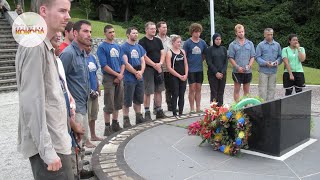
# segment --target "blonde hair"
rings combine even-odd
[[[237,24],[234,29],[234,30],[236,34],[237,30],[244,29],[244,26],[240,24]]]
[[[171,43],[173,44],[176,40],[180,38],[181,40],[181,36],[175,34],[171,34],[173,35],[170,35]]]

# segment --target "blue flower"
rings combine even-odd
[[[221,147],[220,145],[220,151],[223,152],[224,152],[225,146],[226,145],[222,145]]]
[[[243,117],[239,119],[238,122],[239,123],[242,125],[243,125],[245,121]]]
[[[226,113],[226,116],[229,120],[232,115],[232,112],[230,111]]]
[[[242,142],[241,138],[237,138],[236,141],[236,145],[239,146],[243,143]]]
[[[220,133],[220,128],[217,128],[216,131],[216,133]]]

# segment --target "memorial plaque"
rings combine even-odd
[[[249,150],[279,157],[305,142],[309,140],[310,136],[311,107],[311,90],[308,90],[278,99],[265,102],[261,104],[245,108],[244,111],[249,117],[252,124],[252,134],[249,138]]]

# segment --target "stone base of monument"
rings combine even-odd
[[[258,155],[265,155],[265,157],[275,157],[272,159],[277,159],[281,160],[287,157],[291,154],[308,145],[312,144],[316,140],[310,139],[311,109],[311,90],[298,93],[278,99],[261,103],[261,104],[249,107],[244,109],[244,113],[246,113],[252,123],[252,134],[249,138],[249,151],[241,151],[243,152]]]

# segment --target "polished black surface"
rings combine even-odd
[[[249,150],[255,151],[275,156],[280,156],[291,150],[306,141],[310,138],[311,105],[311,90],[299,93],[271,101],[268,101],[256,106],[245,108],[244,111],[249,117],[252,124],[252,134],[249,138]]]

